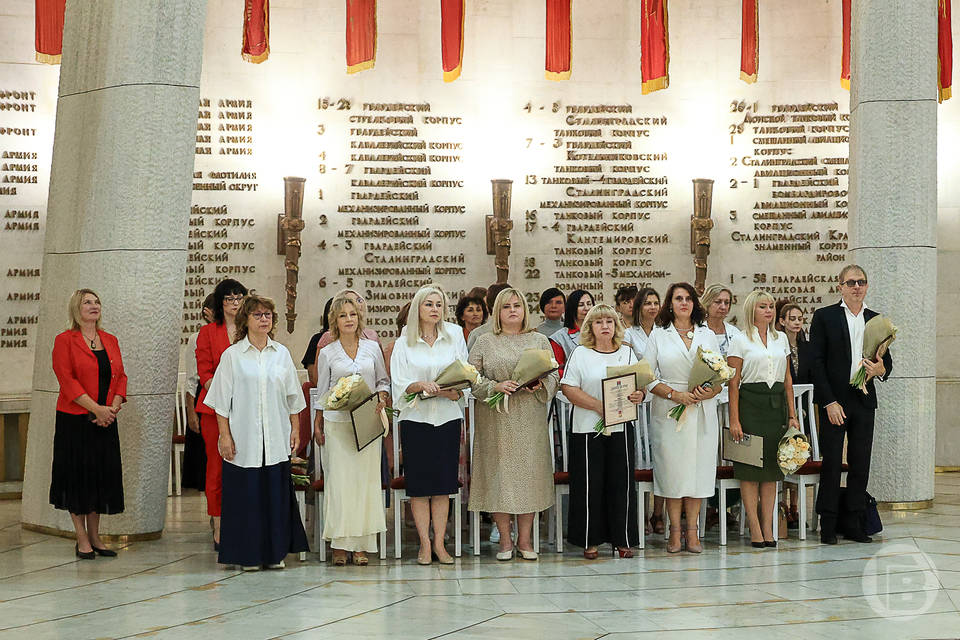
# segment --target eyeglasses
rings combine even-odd
[[[849,279],[840,283],[851,288],[855,286],[860,286],[862,287],[867,285],[868,281],[865,279]]]
[[[252,316],[257,319],[262,319],[271,320],[273,315],[272,312],[254,312],[250,314]]]
[[[239,295],[233,296],[224,296],[223,301],[229,303],[236,303],[238,304],[242,302],[245,296]]]

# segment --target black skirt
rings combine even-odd
[[[86,414],[78,415],[57,411],[56,416],[51,481],[49,501],[55,508],[79,515],[91,513],[107,514],[117,514],[124,511],[121,457],[117,421],[105,428],[89,421]]]
[[[288,554],[309,551],[308,543],[295,498],[289,460],[265,467],[246,468],[224,461],[222,471],[222,510],[220,551],[218,559],[220,563],[244,566],[278,565]]]
[[[456,419],[437,426],[425,423],[404,420],[400,421],[400,431],[406,494],[410,497],[421,497],[447,495],[457,493],[459,489],[458,475],[461,420]]]

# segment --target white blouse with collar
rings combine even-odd
[[[414,346],[407,345],[406,327],[394,344],[390,369],[392,378],[393,406],[401,411],[400,420],[407,420],[439,426],[449,421],[463,418],[462,403],[441,397],[418,399],[412,404],[405,402],[406,389],[414,382],[435,380],[446,367],[458,359],[466,363],[469,357],[461,326],[452,323],[444,322],[432,347],[420,337]]]
[[[355,374],[360,374],[372,392],[382,391],[390,393],[390,381],[387,374],[382,352],[378,343],[369,339],[360,339],[355,359],[350,358],[338,339],[320,350],[317,357],[317,387],[320,397],[334,387],[341,378]],[[347,411],[323,410],[325,419],[350,422],[350,413]]]
[[[770,388],[777,382],[784,382],[788,357],[790,353],[788,340],[785,332],[778,332],[775,340],[768,331],[766,347],[762,342],[756,327],[752,327],[753,339],[748,339],[747,334],[742,332],[737,335],[732,339],[727,356],[741,358],[743,361],[741,369],[741,384],[764,383]]]

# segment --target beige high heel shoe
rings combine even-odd
[[[691,553],[699,554],[703,551],[703,547],[698,535],[698,528],[689,528],[685,531],[687,532],[686,541],[686,550]],[[690,531],[694,531],[694,536],[692,537],[688,535]]]
[[[683,541],[681,535],[681,540],[675,545],[671,545],[669,538],[666,545],[666,551],[671,554],[679,553],[683,547]],[[671,525],[670,530],[671,537],[673,532],[673,528]]]

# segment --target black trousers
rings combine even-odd
[[[639,531],[637,521],[637,504],[634,477],[635,458],[634,429],[629,423],[623,431],[609,436],[572,433],[570,437],[570,502],[568,528],[568,539],[571,544],[586,547],[597,546],[608,542],[617,547],[625,548],[639,544]]]
[[[820,425],[819,430],[819,441],[822,458],[821,476],[816,508],[823,520],[823,526],[830,534],[837,530],[855,532],[861,528],[860,521],[866,506],[866,488],[869,478],[875,415],[875,409],[866,407],[855,400],[840,403],[847,417],[843,425],[839,426],[831,424],[823,407],[819,408]],[[844,440],[847,437],[847,487],[841,504],[840,479]]]

